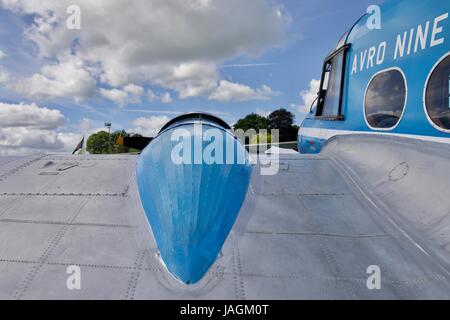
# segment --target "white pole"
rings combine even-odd
[[[87,142],[85,138],[85,134],[83,134],[83,143],[82,150],[83,160],[86,160],[86,150]]]
[[[87,142],[86,137],[90,136],[89,135],[91,124],[90,126],[90,121],[86,119],[82,119],[80,127],[81,127],[81,131],[83,135],[82,157],[84,161],[86,159],[87,147]]]

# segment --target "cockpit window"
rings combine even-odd
[[[371,81],[368,86],[365,98],[365,116],[368,124],[372,129],[389,130],[394,129],[398,124],[403,114],[406,103],[407,90],[406,87],[406,81],[402,72],[397,69],[391,69],[376,75]]]
[[[450,55],[438,64],[438,65],[434,70],[427,84],[425,98],[426,109],[428,116],[434,125],[443,130],[446,131],[450,130]]]
[[[324,102],[324,108],[323,106],[322,116],[329,116],[338,115],[339,109],[340,90],[342,74],[343,52],[334,58],[329,66],[328,77],[328,82],[324,88],[327,90]]]
[[[338,117],[341,111],[342,93],[344,65],[346,50],[344,49],[325,62],[322,78],[321,89],[319,93],[319,101],[316,116],[328,118]]]

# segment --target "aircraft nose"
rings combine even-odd
[[[167,261],[168,265],[167,266],[169,270],[174,275],[182,282],[187,285],[198,283],[208,271],[210,267],[214,262],[211,258],[207,258],[200,252],[194,249],[180,254],[174,253],[172,259],[168,257]]]
[[[161,181],[161,170],[152,164],[148,164],[144,162],[137,168],[143,175],[138,177],[141,200],[164,264],[171,273],[185,284],[194,284],[198,282],[215,262],[226,239],[235,222],[246,196],[251,173],[251,167],[221,165],[204,167],[200,165],[186,166],[182,169],[171,168],[162,170],[169,181],[179,181],[184,178],[185,183],[172,183],[157,185],[154,181]],[[169,161],[165,166],[172,166]]]
[[[191,285],[200,281],[217,259],[218,255],[236,220],[247,193],[252,170],[249,163],[237,163],[238,154],[245,154],[246,150],[233,136],[223,130],[222,134],[226,144],[234,145],[236,152],[234,163],[219,164],[193,163],[178,164],[171,160],[171,152],[178,143],[171,141],[171,134],[170,130],[159,136],[146,148],[138,159],[137,168],[137,181],[142,204],[163,262],[171,274],[184,283]],[[193,127],[185,126],[187,130],[193,131]]]

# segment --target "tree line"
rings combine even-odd
[[[270,130],[279,130],[279,142],[292,142],[297,141],[299,126],[295,125],[295,115],[285,109],[281,108],[273,112],[267,117],[254,113],[253,113],[238,121],[234,126],[234,130],[240,129],[247,131],[253,129],[259,134],[261,130],[267,130],[270,134]],[[250,143],[258,143],[258,136],[253,138]],[[266,141],[270,142],[271,138],[269,135]]]
[[[268,116],[266,117],[253,113],[238,121],[233,127],[236,130],[240,129],[247,131],[252,129],[256,131],[256,135],[254,137],[250,137],[246,143],[259,143],[259,135],[261,130],[267,130],[270,134],[264,138],[264,141],[271,142],[270,130],[277,129],[279,130],[279,142],[289,142],[296,141],[299,127],[294,124],[295,120],[295,116],[290,112],[285,109],[280,109],[273,112]],[[143,137],[139,134],[132,134],[128,133],[124,130],[116,131],[111,134],[105,131],[101,131],[91,135],[87,141],[87,151],[92,154],[113,154],[134,153],[139,151],[120,145],[116,145],[116,141],[120,136],[125,137]]]
[[[119,137],[143,137],[139,134],[130,134],[123,130],[120,131],[116,131],[111,134],[105,131],[101,131],[91,135],[87,141],[86,148],[87,146],[87,151],[91,154],[112,154],[135,153],[140,151],[133,149],[121,145],[117,145],[116,142]]]

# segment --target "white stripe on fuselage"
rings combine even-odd
[[[343,135],[361,134],[366,135],[383,135],[403,137],[425,141],[429,141],[450,144],[450,138],[437,137],[429,136],[416,135],[406,134],[401,134],[384,132],[362,131],[339,130],[320,128],[301,128],[300,133],[305,136],[315,138],[323,139],[327,140],[334,136]]]

